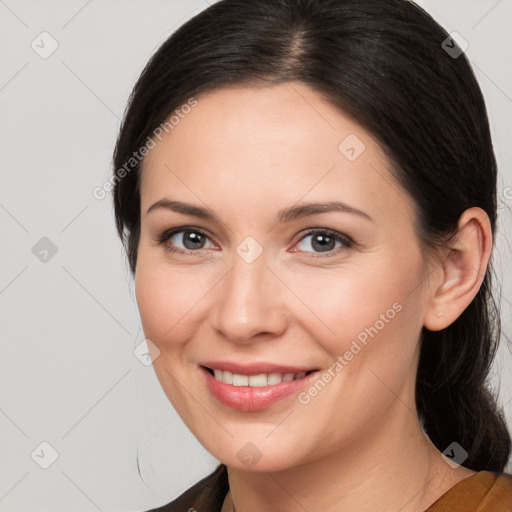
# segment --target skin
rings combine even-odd
[[[230,489],[222,510],[242,512],[323,510],[328,511],[422,511],[472,471],[462,467],[452,469],[423,432],[417,418],[414,392],[421,327],[438,330],[452,323],[478,293],[491,251],[492,241],[489,220],[480,208],[469,209],[460,218],[458,234],[450,245],[427,260],[414,227],[414,204],[392,176],[386,156],[370,134],[304,84],[293,82],[265,88],[231,87],[197,96],[198,105],[148,153],[143,166],[141,188],[141,232],[136,273],[136,296],[146,338],[152,341],[155,373],[170,401],[194,435],[212,455],[228,466]],[[266,361],[320,368],[325,371],[350,348],[353,340],[397,302],[402,308],[308,404],[300,404],[295,394],[262,411],[240,412],[218,403],[205,386],[197,364],[205,360]],[[306,203],[342,201],[372,218],[346,212],[325,212],[281,223],[276,221],[279,210]],[[169,246],[186,251],[182,232],[161,244],[155,241],[165,230],[182,227],[206,231],[203,247],[183,253],[168,251]],[[146,211],[164,197],[211,209],[220,222],[159,208]],[[354,240],[351,246],[339,241],[324,253],[305,232],[312,228],[333,230]],[[353,162],[346,158],[338,146],[350,134],[355,134],[366,148]],[[247,263],[235,250],[250,235],[264,251],[253,263]],[[262,456],[253,467],[247,467],[236,453],[250,441]]]

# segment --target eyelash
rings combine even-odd
[[[315,255],[313,257],[326,257],[338,254],[341,250],[345,250],[350,248],[354,245],[354,241],[348,236],[330,229],[324,228],[315,228],[307,231],[294,245],[298,244],[310,235],[321,234],[327,235],[335,240],[335,242],[341,242],[343,246],[329,251],[321,252],[299,251],[293,251],[296,252],[304,252]],[[154,240],[157,245],[162,245],[173,236],[179,233],[193,232],[201,235],[209,239],[211,238],[206,232],[201,229],[193,227],[180,227],[165,231],[158,235]],[[167,245],[166,245],[165,249],[171,253],[190,254],[198,253],[205,249],[189,250],[181,249]]]

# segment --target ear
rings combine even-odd
[[[489,217],[481,208],[474,207],[464,211],[459,220],[457,233],[448,246],[449,252],[440,263],[441,267],[441,284],[437,283],[429,302],[424,321],[424,326],[431,331],[436,331],[446,328],[455,321],[471,302],[476,295],[483,281],[490,258],[492,247],[492,232]]]

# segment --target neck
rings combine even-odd
[[[327,512],[342,510],[364,512],[385,511],[416,512],[424,510],[456,483],[474,473],[466,468],[452,469],[443,460],[440,453],[423,432],[417,418],[400,402],[403,414],[391,424],[381,426],[377,435],[372,431],[372,441],[366,439],[325,457],[283,470],[272,472],[251,472],[228,467],[230,492],[227,496],[223,512],[269,512],[277,510],[288,512],[307,510],[320,510]]]

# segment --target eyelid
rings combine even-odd
[[[324,257],[336,255],[342,250],[351,248],[355,243],[349,236],[329,228],[311,228],[301,234],[299,239],[292,245],[295,246],[307,237],[318,233],[325,234],[333,238],[337,241],[341,242],[342,246],[334,250],[322,252],[306,251],[300,251],[294,250],[291,252],[301,252],[316,255],[313,257]],[[179,233],[189,231],[198,233],[209,239],[211,243],[217,245],[212,236],[207,230],[193,226],[181,226],[168,229],[157,235],[153,239],[156,245],[162,245],[173,236]],[[198,253],[210,248],[203,248],[195,250],[190,250],[166,246],[166,250],[185,254]]]
[[[328,228],[310,228],[307,232],[303,233],[294,245],[295,246],[307,237],[318,233],[325,234],[329,236],[342,243],[342,247],[337,248],[330,251],[321,252],[307,251],[291,251],[294,252],[303,252],[315,255],[315,257],[320,256],[320,257],[325,256],[325,257],[330,256],[337,255],[341,250],[348,249],[355,245],[355,243],[353,239],[347,235]]]
[[[179,227],[171,228],[157,234],[153,239],[153,240],[156,245],[160,245],[164,244],[173,236],[179,233],[189,231],[198,233],[209,239],[211,243],[217,245],[214,240],[211,234],[207,230],[193,226],[181,226]],[[173,252],[186,253],[186,254],[195,253],[200,253],[203,249],[191,250],[183,249],[175,247],[166,246],[166,250]]]

